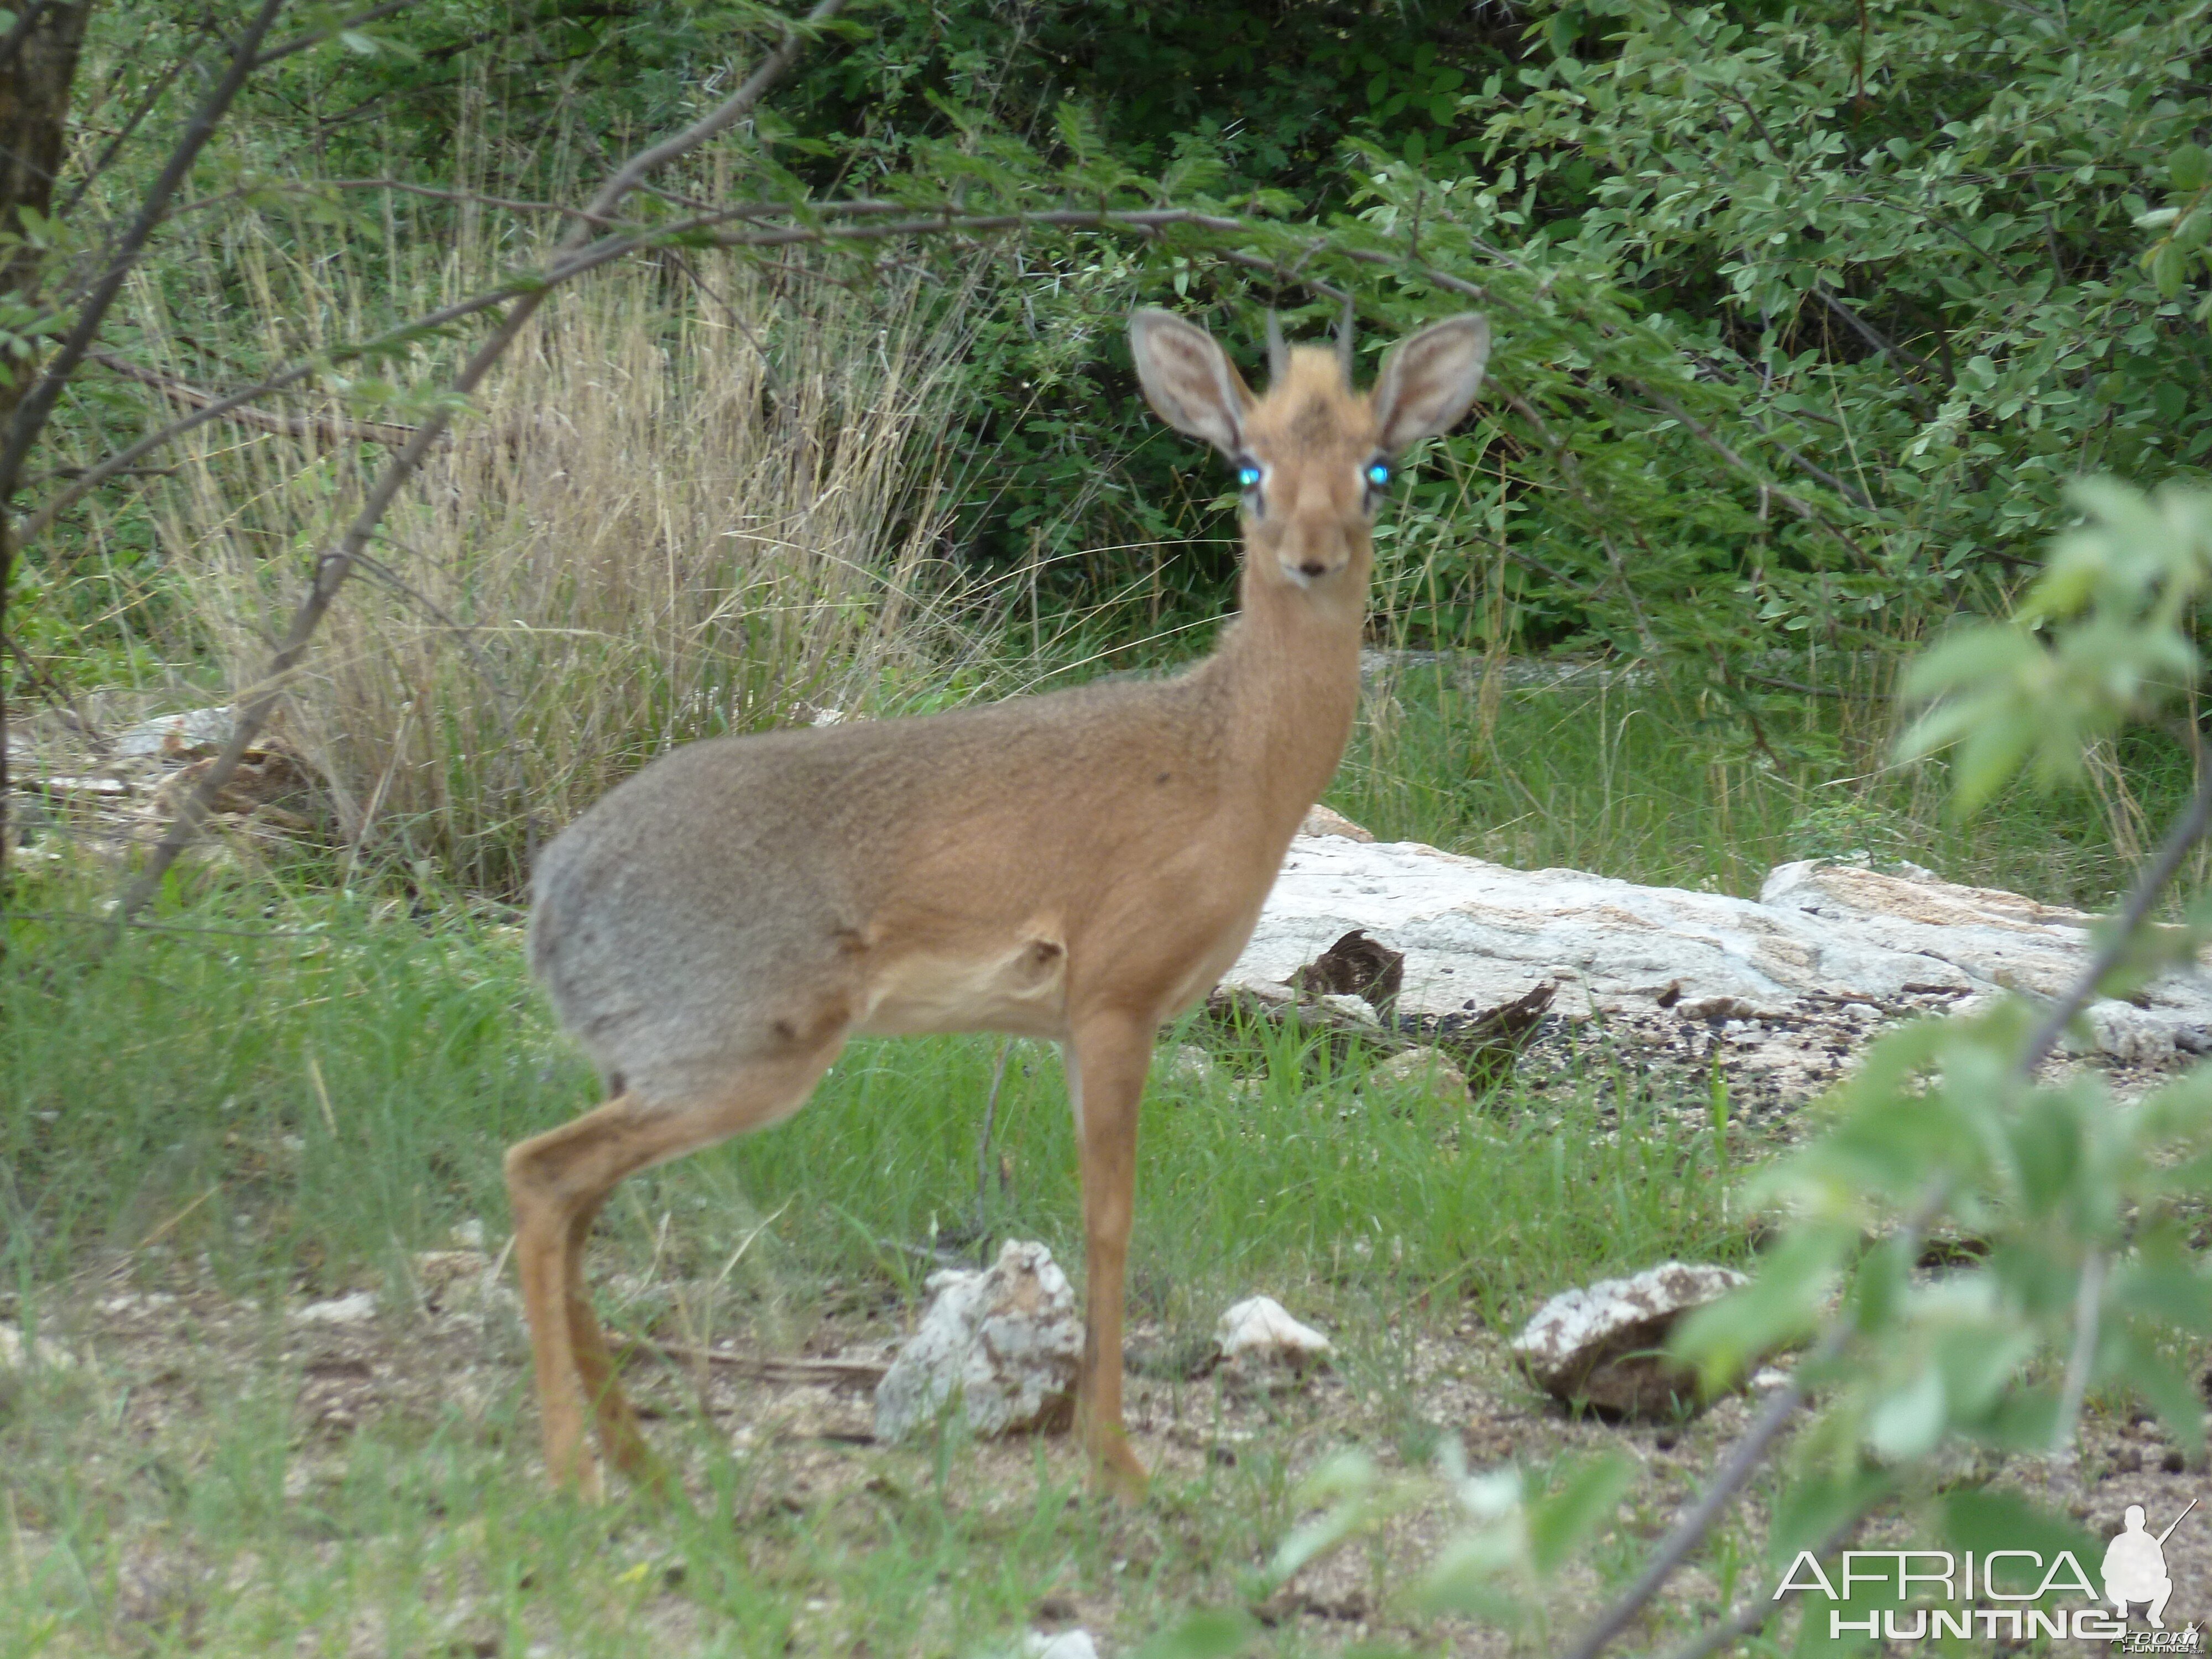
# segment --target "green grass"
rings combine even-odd
[[[1887,757],[1896,715],[1889,704],[1869,700],[1762,691],[1752,702],[1725,699],[1695,675],[1662,673],[1637,684],[1498,687],[1486,702],[1480,657],[1468,656],[1457,675],[1430,664],[1408,665],[1365,698],[1359,728],[1327,802],[1386,839],[1413,839],[1520,868],[1571,867],[1642,882],[1754,895],[1770,868],[1795,858],[1852,856],[1919,863],[1948,879],[2094,908],[2124,888],[2136,860],[2194,787],[2187,755],[2156,733],[2130,735],[2114,760],[2072,792],[2042,797],[2022,787],[1964,824],[1948,815],[1946,773],[1940,763],[1899,766]],[[2200,886],[2212,872],[2200,858],[2190,876]]]
[[[0,986],[0,1319],[73,1337],[91,1304],[134,1289],[180,1293],[188,1336],[207,1294],[247,1322],[161,1359],[0,1378],[0,1655],[185,1652],[985,1654],[1036,1620],[1041,1598],[1061,1595],[1123,1647],[1193,1606],[1229,1602],[1299,1515],[1295,1478],[1337,1443],[1411,1464],[1468,1424],[1437,1384],[1556,1289],[1670,1256],[1741,1261],[1750,1253],[1699,1099],[1642,1104],[1596,1079],[1457,1106],[1369,1083],[1364,1061],[1272,1037],[1255,1053],[1194,1022],[1166,1036],[1217,1052],[1203,1081],[1157,1075],[1144,1107],[1130,1311],[1158,1352],[1189,1352],[1227,1299],[1264,1289],[1337,1337],[1339,1394],[1231,1402],[1209,1382],[1184,1391],[1205,1435],[1240,1413],[1237,1460],[1164,1472],[1150,1504],[1128,1514],[1089,1503],[1062,1443],[896,1450],[774,1440],[733,1449],[727,1423],[667,1408],[653,1433],[686,1460],[694,1505],[582,1510],[542,1491],[520,1328],[486,1331],[468,1390],[437,1387],[452,1353],[427,1354],[428,1399],[335,1437],[301,1420],[301,1359],[283,1307],[364,1286],[383,1293],[390,1340],[407,1352],[412,1255],[476,1220],[495,1252],[507,1231],[500,1150],[593,1103],[595,1082],[528,981],[513,912],[453,897],[332,893],[329,869],[302,864],[289,877],[191,877],[153,930],[108,943],[89,878],[40,876],[19,890]],[[2130,824],[2156,828],[2186,769],[2152,746],[2103,791],[2047,805],[2016,799],[1964,830],[1942,822],[1938,774],[1864,769],[1881,723],[1820,698],[1765,709],[1762,750],[1735,716],[1671,685],[1506,690],[1494,701],[1417,670],[1371,703],[1331,803],[1376,830],[1500,860],[1747,891],[1784,858],[1863,851],[2048,897],[2100,900],[2124,874]],[[979,1124],[1000,1045],[965,1038],[856,1043],[792,1121],[627,1182],[601,1222],[592,1266],[601,1302],[618,1328],[684,1337],[702,1321],[771,1352],[864,1329],[887,1339],[920,1304],[933,1246],[973,1248]],[[1057,1055],[1024,1042],[1010,1052],[980,1216],[984,1237],[1042,1238],[1076,1275],[1081,1255],[1073,1133]],[[1680,1468],[1650,1475],[1596,1560],[1596,1584],[1625,1577],[1680,1499]],[[1522,1402],[1511,1443],[1476,1452],[1542,1468],[1600,1431]],[[1376,1606],[1434,1550],[1433,1532],[1373,1558]],[[1304,1620],[1270,1632],[1269,1653],[1335,1652],[1352,1634]],[[1496,1369],[1468,1385],[1509,1403],[1517,1383]],[[1755,1559],[1749,1534],[1727,1534],[1714,1548]]]
[[[775,1447],[732,1454],[726,1433],[677,1421],[657,1431],[694,1449],[702,1510],[580,1511],[540,1490],[525,1361],[515,1332],[489,1362],[489,1397],[367,1422],[336,1448],[293,1419],[300,1364],[281,1318],[286,1302],[369,1285],[402,1309],[409,1255],[479,1218],[495,1251],[507,1231],[500,1149],[592,1103],[593,1081],[528,982],[514,927],[458,908],[424,916],[319,892],[220,886],[108,947],[105,930],[20,913],[92,915],[81,890],[23,893],[0,979],[0,1185],[6,1223],[0,1317],[66,1334],[88,1300],[139,1289],[219,1290],[252,1328],[183,1352],[162,1386],[198,1403],[149,1425],[118,1371],[34,1372],[1,1397],[1,1653],[342,1651],[364,1629],[381,1652],[635,1653],[643,1627],[659,1651],[968,1654],[1027,1623],[1042,1588],[1062,1583],[1126,1636],[1226,1596],[1296,1519],[1291,1480],[1319,1428],[1298,1401],[1262,1406],[1283,1438],[1227,1466],[1163,1479],[1152,1504],[1131,1516],[1088,1504],[1064,1449],[837,1451],[875,1473],[842,1485]],[[1417,1457],[1457,1425],[1430,1420],[1410,1357],[1423,1334],[1496,1327],[1564,1284],[1673,1255],[1742,1259],[1747,1243],[1724,1219],[1709,1138],[1664,1117],[1616,1122],[1589,1099],[1496,1097],[1461,1108],[1363,1083],[1363,1067],[1277,1042],[1262,1063],[1238,1050],[1202,1084],[1155,1083],[1146,1104],[1131,1311],[1174,1346],[1203,1334],[1228,1298],[1265,1289],[1336,1334],[1355,1413],[1325,1428]],[[872,1310],[885,1335],[921,1296],[924,1249],[974,1218],[977,1127],[998,1048],[992,1038],[855,1043],[805,1110],[784,1125],[629,1182],[603,1221],[594,1272],[616,1322],[635,1330],[718,1273],[750,1236],[743,1271],[724,1276],[714,1328],[786,1348],[849,1310]],[[988,1231],[1044,1239],[1073,1273],[1081,1259],[1072,1130],[1056,1054],[1018,1045],[999,1106]]]
[[[202,1253],[234,1283],[335,1290],[474,1217],[504,1230],[497,1152],[596,1103],[593,1078],[527,979],[519,928],[450,912],[417,921],[325,895],[297,894],[264,909],[217,902],[108,948],[103,928],[27,919],[12,927],[0,1065],[9,1275],[27,1289],[66,1274],[90,1252],[132,1250],[158,1228],[167,1249]],[[1526,1102],[1510,1090],[1457,1111],[1414,1091],[1364,1087],[1364,1066],[1275,1039],[1261,1061],[1237,1054],[1196,1085],[1157,1078],[1144,1105],[1134,1285],[1159,1318],[1250,1279],[1361,1285],[1363,1294],[1472,1295],[1491,1319],[1510,1318],[1524,1291],[1578,1271],[1720,1245],[1724,1230],[1692,1175],[1712,1162],[1706,1141],[1657,1115],[1616,1133],[1590,1100]],[[664,1213],[683,1219],[676,1272],[720,1261],[773,1210],[767,1255],[793,1274],[884,1275],[909,1289],[909,1249],[974,1223],[978,1127],[1000,1042],[980,1037],[855,1042],[799,1115],[629,1183],[605,1225],[650,1250]],[[1048,1045],[1016,1043],[998,1109],[986,1221],[994,1234],[1041,1237],[1065,1257],[1079,1254],[1074,1137],[1058,1058]],[[1218,1041],[1194,1019],[1162,1043]]]

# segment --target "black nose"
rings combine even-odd
[[[1319,577],[1326,574],[1326,568],[1321,562],[1310,560],[1303,563],[1300,567],[1301,573],[1310,579]]]

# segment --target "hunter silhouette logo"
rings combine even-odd
[[[2163,1546],[2183,1519],[2197,1505],[2193,1498],[2172,1523],[2154,1538],[2146,1529],[2146,1513],[2142,1505],[2129,1505],[2124,1515],[2124,1530],[2112,1539],[2103,1559],[2101,1574],[2106,1596],[2122,1620],[2128,1618],[2130,1603],[2148,1603],[2148,1622],[2155,1629],[2165,1629],[2162,1613],[2173,1589],[2164,1562]]]
[[[2192,1620],[2185,1630],[2168,1629],[2163,1617],[2174,1587],[2166,1568],[2163,1547],[2198,1504],[2193,1498],[2160,1533],[2148,1531],[2145,1508],[2130,1504],[2100,1564],[2103,1595],[2075,1551],[2008,1547],[1959,1553],[1931,1548],[1844,1551],[1834,1577],[1810,1550],[1801,1551],[1772,1593],[1776,1601],[1792,1594],[1816,1595],[1832,1604],[1826,1608],[1829,1640],[1856,1635],[1894,1644],[1978,1638],[2015,1645],[2039,1638],[2102,1643],[2121,1653],[2203,1654],[2206,1636]],[[2144,1609],[2149,1629],[2130,1630],[2130,1607]],[[1891,1605],[1867,1605],[1862,1586],[1875,1589]]]

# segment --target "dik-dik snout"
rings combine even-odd
[[[1342,455],[1316,459],[1305,456],[1289,466],[1261,466],[1259,487],[1247,490],[1243,502],[1246,540],[1256,567],[1304,589],[1337,585],[1363,590],[1372,567],[1371,522],[1380,492],[1363,477],[1369,468]]]

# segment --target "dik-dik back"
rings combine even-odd
[[[840,1027],[880,1033],[991,1029],[1047,1038],[1063,1036],[1068,952],[1138,897],[1205,909],[1253,882],[1247,866],[1275,866],[1291,830],[1227,822],[1221,769],[1227,711],[1200,676],[1158,684],[1115,684],[925,718],[701,742],[666,756],[607,795],[544,851],[535,878],[532,957],[562,1016],[611,1079],[672,1107],[713,1090],[731,1066]]]

